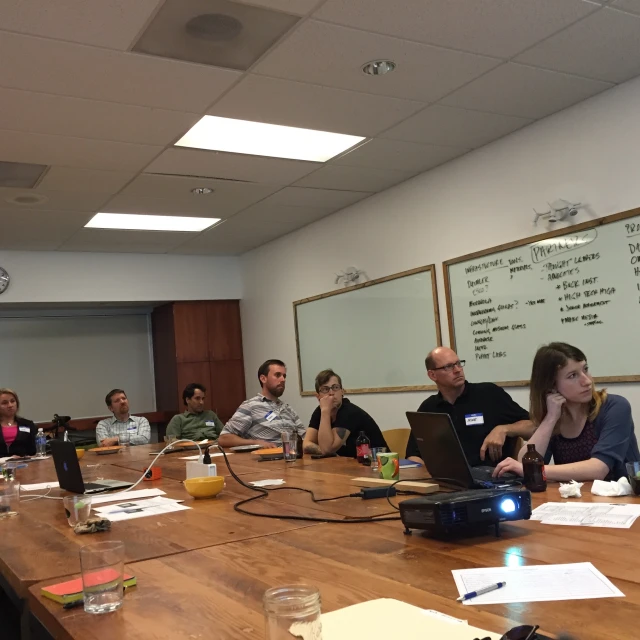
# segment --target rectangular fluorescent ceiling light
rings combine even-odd
[[[349,149],[366,138],[363,137],[234,119],[206,115],[192,127],[176,144],[177,146],[252,155],[321,162],[325,162]]]
[[[85,228],[157,231],[192,232],[200,232],[219,222],[220,218],[208,218],[173,216],[112,213],[97,213],[85,226]]]

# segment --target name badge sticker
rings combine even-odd
[[[474,414],[469,414],[465,415],[465,423],[467,426],[478,425],[484,425],[484,418],[482,413],[476,413]]]
[[[137,426],[134,424],[129,424],[127,427],[127,431],[137,431]]]
[[[215,427],[215,422],[213,421],[205,421],[205,426],[210,427]]]
[[[19,429],[20,432],[30,433],[30,428],[26,426],[20,426]]]

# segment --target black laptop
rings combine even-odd
[[[81,494],[93,494],[118,489],[124,489],[129,487],[134,483],[121,481],[105,479],[89,483],[84,483],[74,443],[57,440],[50,440],[50,447],[60,488],[70,492]]]
[[[407,412],[406,415],[423,460],[432,477],[437,478],[449,478],[456,481],[469,488],[490,488],[498,486],[517,484],[521,481],[513,474],[507,474],[499,478],[491,477],[495,467],[487,466],[470,467],[454,426],[448,414],[421,412]]]

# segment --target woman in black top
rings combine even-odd
[[[37,430],[33,422],[17,416],[20,405],[18,395],[12,390],[5,388],[0,388],[0,458],[12,456],[31,456],[36,454],[35,438]]]

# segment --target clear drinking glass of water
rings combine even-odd
[[[130,446],[130,435],[127,433],[122,433],[124,434],[119,434],[118,437],[119,445],[123,447],[127,447]]]
[[[121,607],[123,603],[124,588],[123,583],[125,548],[124,542],[118,541],[113,541],[87,545],[80,549],[80,558],[83,588],[84,610],[89,613],[99,614],[115,611]]]
[[[388,449],[385,447],[375,447],[371,449],[371,470],[374,471],[378,469],[378,457],[377,459],[378,454],[383,454],[388,452]]]
[[[63,503],[65,512],[69,525],[73,527],[80,522],[84,522],[89,518],[91,509],[91,497],[83,495],[72,495],[63,497]]]
[[[296,460],[297,456],[297,434],[292,431],[281,432],[283,451],[285,461],[292,462]]]
[[[301,637],[307,640],[321,640],[322,636],[320,594],[317,588],[309,585],[287,585],[269,589],[265,592],[263,600],[265,615],[267,640],[285,640],[295,637]]]
[[[12,516],[18,514],[19,500],[20,483],[12,479],[4,481],[0,479],[0,518]]]

